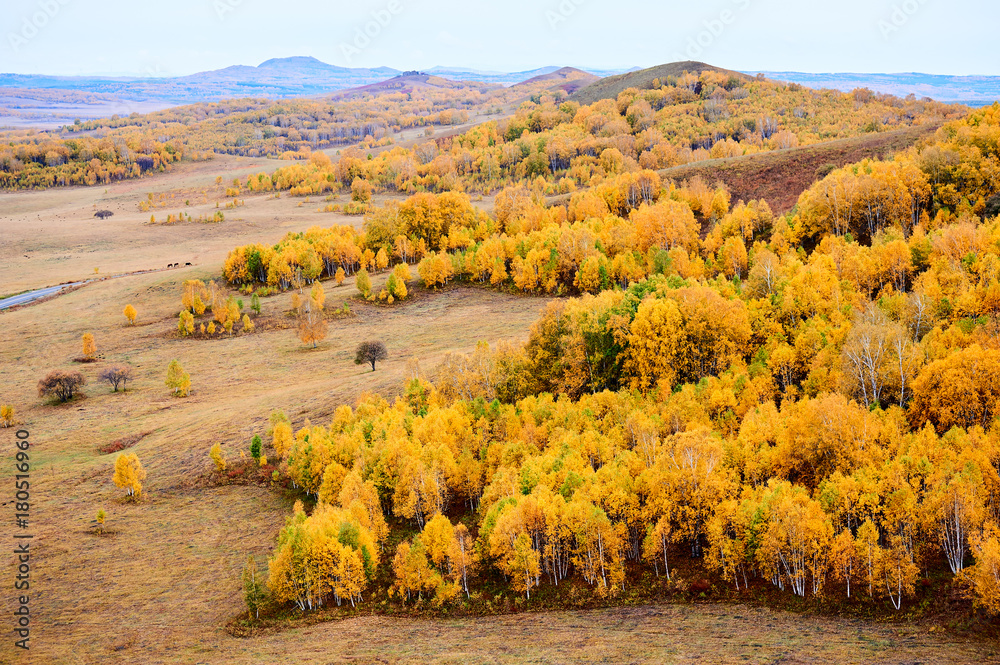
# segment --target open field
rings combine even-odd
[[[0,296],[94,276],[94,267],[107,274],[162,268],[171,263],[220,264],[228,251],[237,244],[259,240],[275,242],[287,232],[303,230],[313,225],[360,224],[362,219],[333,213],[317,213],[317,198],[306,204],[302,198],[284,197],[275,200],[264,194],[245,198],[246,205],[225,211],[225,197],[218,193],[214,179],[221,174],[224,184],[251,174],[273,171],[289,162],[273,159],[218,156],[209,161],[177,164],[168,174],[114,183],[106,187],[78,187],[3,193],[0,220]],[[149,224],[151,214],[164,221],[168,213],[186,212],[194,216],[214,214],[216,200],[223,201],[224,223],[199,223]],[[143,213],[138,206],[148,192],[175,194],[168,206]],[[92,216],[96,209],[110,209],[115,215],[103,221]],[[214,192],[206,204],[197,193],[204,189]],[[194,202],[186,207],[185,196]]]
[[[179,644],[155,656],[146,649],[156,630],[124,630],[117,638],[102,640],[103,657],[122,663],[229,663],[236,664],[293,662],[311,665],[357,662],[387,663],[484,664],[543,663],[573,664],[594,663],[783,663],[801,665],[812,663],[996,663],[996,652],[988,646],[972,642],[952,643],[920,630],[869,626],[858,622],[819,618],[803,619],[796,615],[764,609],[712,604],[644,606],[583,611],[528,613],[485,618],[432,620],[364,616],[258,638],[240,640],[217,634],[207,634],[198,646]],[[83,659],[64,662],[102,662]]]
[[[117,643],[129,636],[110,629],[113,625],[132,625],[143,648],[137,662],[149,662],[150,648],[186,644],[193,651],[239,607],[238,574],[247,553],[266,555],[291,503],[279,493],[255,487],[210,487],[198,479],[210,468],[206,450],[217,441],[234,457],[254,432],[263,433],[271,409],[284,409],[298,425],[306,415],[320,421],[341,403],[351,403],[365,390],[394,394],[402,384],[407,359],[415,355],[429,369],[449,350],[468,351],[479,339],[522,338],[545,301],[513,297],[476,289],[455,289],[440,295],[420,292],[404,305],[389,309],[351,303],[356,317],[331,321],[330,335],[316,350],[303,348],[285,314],[290,296],[283,294],[264,299],[262,319],[272,322],[252,334],[216,339],[179,339],[175,331],[182,280],[217,276],[225,252],[247,236],[270,239],[317,222],[315,213],[297,213],[294,201],[280,200],[283,222],[264,227],[272,211],[259,212],[258,221],[145,227],[131,210],[137,191],[108,192],[122,212],[105,224],[89,219],[66,225],[78,203],[61,191],[15,195],[21,214],[31,211],[38,237],[71,251],[35,247],[35,258],[3,269],[5,284],[15,280],[15,289],[70,277],[95,260],[113,272],[154,263],[164,243],[175,245],[169,256],[196,259],[198,266],[97,282],[49,301],[3,314],[4,340],[2,355],[4,400],[18,405],[19,417],[33,437],[33,522],[37,593],[37,649],[48,662],[106,662],[109,653],[100,634]],[[101,455],[96,447],[141,431],[150,433],[133,448],[148,469],[148,500],[138,505],[117,503],[121,492],[110,483],[115,454]],[[78,368],[88,377],[87,397],[57,407],[42,402],[35,393],[35,382],[51,368]],[[356,341],[375,337],[384,339],[392,355],[374,374],[352,363]],[[102,365],[125,360],[137,368],[136,383],[123,395],[95,382]],[[166,364],[178,357],[192,376],[193,392],[187,399],[172,399],[163,383]],[[73,361],[83,332],[94,332],[101,361],[77,366]],[[100,507],[107,509],[110,534],[100,539],[87,531]],[[331,308],[354,292],[351,281],[339,288],[327,285]],[[121,309],[129,301],[140,311],[138,326],[125,328]],[[31,232],[23,225],[7,242],[31,244]],[[9,463],[13,430],[3,430],[4,463]],[[56,197],[49,212],[33,207],[40,199]],[[141,191],[157,182],[125,182]],[[64,266],[54,278],[51,265]]]

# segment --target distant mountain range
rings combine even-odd
[[[915,73],[895,73],[891,74],[869,73],[808,73],[784,71],[764,71],[760,73],[768,78],[796,83],[812,88],[820,89],[824,88],[845,91],[866,87],[874,91],[887,93],[903,97],[910,94],[946,102],[960,102],[976,105],[990,104],[1000,99],[1000,76],[956,76]],[[754,75],[759,72],[744,72]]]
[[[178,77],[146,77],[66,76],[29,75],[0,72],[0,87],[27,89],[56,89],[111,94],[131,100],[182,103],[218,100],[237,97],[270,97],[274,98],[324,95],[341,90],[375,84],[400,75],[402,71],[387,67],[369,68],[344,68],[328,64],[312,57],[301,56],[270,59],[255,67],[240,65]],[[474,81],[505,85],[510,85],[541,75],[551,74],[561,68],[553,66],[521,72],[497,72],[445,67],[437,67],[421,72],[457,81]],[[623,70],[597,70],[588,72],[599,77],[621,72]]]
[[[647,69],[609,70],[588,70],[551,66],[516,72],[487,71],[455,67],[436,67],[418,72],[404,72],[390,67],[346,68],[327,64],[313,57],[302,56],[270,59],[257,66],[239,65],[177,77],[49,76],[0,73],[0,127],[54,127],[80,119],[148,111],[188,103],[246,97],[339,97],[425,87],[447,87],[463,83],[510,86],[525,82],[552,81],[551,89],[561,89],[582,103],[614,97],[625,87],[648,88],[655,80],[686,71],[716,70],[739,76],[755,76],[758,72],[737,73],[696,62],[670,63]],[[1000,76],[945,76],[914,73],[880,74],[838,73],[814,74],[798,72],[764,71],[768,78],[798,83],[811,88],[831,88],[846,91],[861,87],[902,96],[911,94],[943,101],[983,105],[1000,99]]]

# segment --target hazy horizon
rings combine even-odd
[[[417,4],[404,0],[376,0],[339,9],[312,0],[287,3],[280,13],[253,0],[175,0],[168,13],[123,0],[105,0],[99,12],[79,0],[12,0],[0,19],[0,71],[23,74],[111,76],[179,76],[236,65],[256,66],[269,59],[305,55],[339,67],[390,67],[401,70],[428,69],[437,66],[508,72],[564,65],[601,70],[646,67],[678,60],[699,60],[738,71],[791,71],[815,73],[918,73],[945,75],[989,75],[1000,71],[1000,51],[992,46],[991,29],[1000,17],[1000,7],[970,1],[941,5],[922,0],[875,2],[856,0],[816,7],[784,1],[722,0],[697,7],[675,2],[652,7],[632,0],[609,5],[586,0],[546,0],[537,4],[519,0],[502,4],[441,2]],[[936,48],[943,35],[960,35],[962,48]]]

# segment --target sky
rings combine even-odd
[[[427,69],[438,65],[485,70],[520,71],[551,65],[606,69],[645,67],[680,60],[698,60],[741,71],[860,72],[916,72],[961,75],[1000,75],[1000,50],[994,32],[1000,21],[1000,3],[968,0],[710,0],[703,2],[608,0],[505,0],[498,2],[443,0],[285,0],[279,3],[251,0],[4,0],[0,18],[0,72],[32,74],[176,76],[238,64],[255,65],[269,58],[308,55],[337,66]]]

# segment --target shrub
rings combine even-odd
[[[114,365],[103,370],[98,377],[100,381],[109,383],[113,388],[116,393],[121,385],[122,391],[126,391],[127,382],[133,379],[133,372],[132,367],[125,365]]]
[[[226,460],[221,450],[221,445],[218,442],[211,447],[209,455],[216,467],[216,470],[221,473],[226,470],[227,464]]]
[[[54,396],[61,402],[66,402],[74,396],[86,382],[85,377],[78,371],[54,370],[38,383],[38,393],[40,397],[49,396]]]

